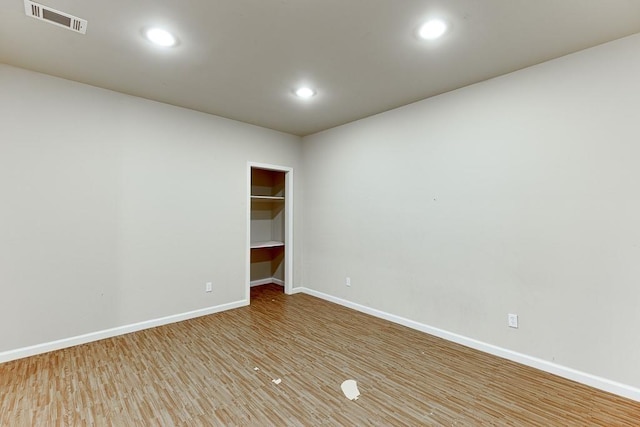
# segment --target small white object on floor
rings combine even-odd
[[[260,369],[258,367],[254,367],[254,371],[259,371]]]
[[[360,395],[360,393],[357,386],[357,382],[354,380],[347,380],[342,383],[341,387],[343,392],[348,399],[353,400],[357,400]]]
[[[282,380],[279,378],[277,379],[273,379],[272,382],[277,385],[281,383]]]

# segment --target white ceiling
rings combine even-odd
[[[111,0],[107,1],[45,0],[39,2],[89,21],[86,36],[25,16],[23,0],[2,0],[0,4],[0,62],[84,83],[300,135],[306,135],[622,37],[640,32],[640,0],[225,0]],[[445,18],[453,28],[446,36],[435,42],[420,41],[415,34],[420,24],[433,15]],[[173,32],[180,40],[178,47],[162,49],[151,45],[141,34],[149,26],[161,26]],[[302,83],[314,86],[319,94],[310,100],[298,100],[291,91]]]

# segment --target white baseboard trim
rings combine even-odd
[[[260,286],[272,283],[272,278],[265,278],[267,279],[263,279],[255,280],[250,282],[250,287],[253,287]]]
[[[303,293],[305,289],[304,287],[295,287],[291,289],[291,295],[301,293]]]
[[[74,346],[151,328],[220,312],[249,305],[249,300],[240,300],[234,302],[188,312],[164,317],[99,331],[45,343],[7,351],[0,352],[0,363],[41,354]]]
[[[266,279],[262,279],[251,281],[250,283],[250,287],[263,286],[261,285],[271,284],[275,284],[280,286],[284,286],[285,285],[284,281],[276,278],[264,278]]]
[[[304,287],[294,289],[307,294],[389,321],[472,348],[506,359],[547,372],[611,393],[640,402],[640,389],[634,387],[557,364],[480,341],[414,321],[340,298]]]

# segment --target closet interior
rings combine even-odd
[[[285,232],[286,210],[285,197],[286,187],[285,172],[260,168],[251,167],[250,220],[250,286],[256,286],[271,283],[277,284],[281,286],[285,286],[285,254],[286,250],[285,243],[286,239]]]

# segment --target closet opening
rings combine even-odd
[[[267,285],[276,285],[281,287],[284,293],[291,294],[292,285],[293,257],[292,244],[293,168],[249,162],[248,167],[248,254],[246,298],[250,300],[250,288]]]

